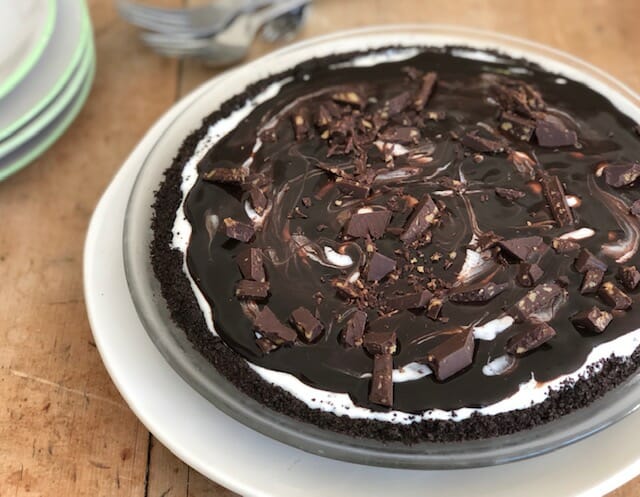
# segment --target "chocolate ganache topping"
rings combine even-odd
[[[542,383],[579,369],[595,346],[640,328],[640,309],[637,298],[640,233],[640,195],[636,186],[640,173],[640,138],[634,131],[635,123],[587,85],[556,76],[533,64],[501,55],[472,59],[454,49],[423,49],[411,59],[362,67],[347,65],[316,67],[284,82],[276,95],[262,103],[210,149],[198,165],[199,177],[185,199],[184,210],[192,229],[186,257],[188,270],[212,309],[216,331],[227,345],[257,366],[288,373],[316,389],[349,394],[355,404],[375,410],[391,408],[409,413],[489,405],[512,395],[532,377]],[[394,383],[394,371],[421,364],[422,378]],[[487,374],[487,365],[498,358],[503,366]]]

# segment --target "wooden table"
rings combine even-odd
[[[85,108],[61,140],[30,167],[0,185],[0,496],[83,496],[224,497],[233,495],[180,462],[148,433],[122,400],[105,371],[92,338],[85,311],[82,284],[82,248],[88,221],[98,198],[134,146],[150,126],[174,101],[217,73],[192,62],[182,63],[157,57],[138,42],[136,31],[117,17],[113,0],[89,0],[97,44],[98,70],[95,84]],[[512,0],[392,0],[317,0],[301,37],[308,37],[341,29],[375,24],[409,22],[452,23],[495,30],[535,40],[568,51],[610,72],[635,90],[640,92],[640,3],[636,0],[539,0],[535,2]],[[640,495],[640,477],[610,495],[628,497]],[[259,42],[252,48],[252,58],[271,50],[274,46]],[[166,5],[180,6],[181,0],[163,0]]]

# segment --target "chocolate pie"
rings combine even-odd
[[[389,47],[374,54],[352,53],[311,60],[251,85],[207,117],[201,128],[186,138],[156,195],[152,263],[173,318],[201,353],[242,392],[273,410],[326,429],[386,441],[453,441],[501,436],[545,423],[587,405],[635,373],[639,364],[640,306],[637,301],[640,278],[640,141],[635,122],[586,84],[554,74],[537,65],[499,53],[463,48]]]

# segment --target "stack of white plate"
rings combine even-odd
[[[81,109],[89,92],[95,71],[95,53],[91,25],[85,0],[0,0],[0,180],[21,169],[45,151],[67,128]]]

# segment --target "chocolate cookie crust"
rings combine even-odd
[[[243,392],[279,412],[325,428],[359,437],[368,437],[386,441],[399,441],[410,443],[422,440],[439,441],[463,440],[490,437],[514,432],[546,422],[583,406],[617,385],[634,372],[638,365],[638,353],[627,360],[611,359],[604,361],[602,369],[587,380],[581,380],[552,393],[546,401],[532,408],[488,417],[477,415],[462,421],[424,421],[403,425],[341,417],[308,408],[304,403],[284,391],[265,382],[247,366],[246,361],[209,332],[182,268],[182,253],[170,248],[171,230],[181,199],[180,186],[182,169],[210,125],[229,115],[249,98],[259,93],[271,83],[288,76],[299,78],[316,67],[351,59],[354,53],[310,62],[286,72],[255,84],[223,105],[221,109],[205,119],[202,127],[187,138],[166,174],[165,180],[157,193],[153,219],[154,238],[151,249],[153,267],[159,279],[173,318],[200,352],[226,377]]]

